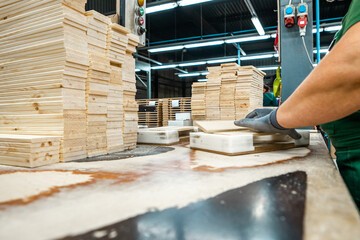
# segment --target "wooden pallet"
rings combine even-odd
[[[159,101],[159,99],[138,99],[136,100],[139,106],[139,110],[138,115],[139,119],[138,124],[141,125],[145,125],[149,127],[149,128],[162,126],[163,121],[162,116],[163,112],[162,111],[162,105],[163,101]],[[140,107],[147,108],[154,108],[154,110],[152,111],[140,111]]]

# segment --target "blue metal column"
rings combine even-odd
[[[317,28],[316,37],[316,41],[317,57],[317,63],[321,62],[320,61],[320,7],[319,0],[315,0],[316,2],[316,30]]]
[[[240,53],[240,45],[238,42],[237,46],[238,60],[238,65],[241,66]]]

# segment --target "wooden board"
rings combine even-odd
[[[200,130],[206,133],[212,133],[230,131],[239,131],[248,130],[245,128],[236,126],[232,120],[215,120],[211,121],[194,121],[194,125],[198,127],[199,127]]]

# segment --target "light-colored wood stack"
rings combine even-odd
[[[108,111],[107,120],[107,145],[108,153],[112,153],[115,152],[124,150],[123,139],[123,126],[124,122],[123,99],[122,73],[122,72],[120,67],[115,66],[111,66],[111,76],[110,80],[107,111]]]
[[[221,67],[210,67],[208,68],[209,74],[207,75],[206,92],[205,90],[206,118],[208,120],[215,120],[220,119],[220,98],[221,76]]]
[[[130,32],[129,30],[117,24],[111,24],[108,35],[107,42],[108,54],[111,66],[110,83],[109,87],[108,104],[107,134],[108,153],[110,153],[124,150],[123,128],[124,124],[124,109],[123,92],[124,84],[123,86],[122,68],[124,61],[126,53],[126,49],[128,44],[128,36],[127,36]]]
[[[237,69],[238,65],[234,63],[229,63],[231,64],[222,64],[221,67],[221,77],[220,100],[220,119],[223,120],[235,120],[235,90],[237,78],[236,80]]]
[[[86,144],[85,140],[86,134],[85,97],[85,83],[89,63],[86,37],[87,23],[84,14],[69,7],[67,1],[0,1],[0,62],[0,118],[2,122],[0,129],[0,133],[12,134],[49,135],[61,137],[60,159],[65,161],[86,156]],[[71,1],[71,7],[79,7],[83,1]],[[79,10],[84,11],[84,5]]]
[[[108,36],[108,39],[109,59],[113,66],[114,65],[118,65],[119,67],[123,65],[129,41],[128,34],[130,33],[129,29],[126,28],[118,24],[114,23],[111,26]]]
[[[257,108],[261,108],[263,105],[263,80],[265,73],[261,71],[252,66],[245,66],[241,67],[237,73],[237,81],[235,93],[235,103],[236,113],[235,118],[240,119],[245,118],[247,114]]]
[[[230,63],[226,64],[223,64],[219,67],[213,67],[209,68],[208,82],[205,83],[206,89],[204,98],[201,97],[202,90],[203,84],[195,83],[193,85],[193,97],[192,114],[194,120],[235,120],[244,118],[248,113],[257,108],[261,108],[263,99],[263,80],[265,73],[252,66],[240,66],[235,63]],[[205,117],[201,119],[203,113],[196,102],[200,103],[202,98],[205,102]]]
[[[149,128],[162,126],[162,121],[163,123],[162,116],[162,103],[163,102],[158,99],[140,99],[136,100],[139,106],[138,119],[139,117],[138,124],[141,125],[145,125],[149,127]],[[153,107],[155,111],[143,111],[141,110],[141,106],[145,107]]]
[[[28,135],[0,134],[0,164],[11,165],[15,166],[28,167],[36,167],[50,164],[59,162],[60,154],[60,137],[40,136]]]
[[[130,33],[128,36],[128,45],[125,56],[124,60],[124,64],[122,66],[123,80],[124,92],[123,90],[124,110],[124,123],[123,127],[124,145],[124,149],[135,149],[137,141],[138,117],[138,105],[135,99],[136,92],[136,88],[135,67],[135,60],[132,55],[136,50],[136,46],[138,46],[139,38],[135,35]]]
[[[194,82],[192,86],[191,110],[192,118],[194,120],[204,120],[206,116],[205,103],[206,82]]]
[[[110,19],[95,11],[86,11],[87,20],[89,25],[88,30],[89,53],[90,63],[86,85],[87,124],[87,157],[102,155],[107,153],[107,111],[111,68],[107,50],[107,45],[108,27],[110,23]]]

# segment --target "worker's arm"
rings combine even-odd
[[[360,21],[350,28],[333,49],[320,63],[288,99],[285,103],[280,106],[276,114],[276,118],[279,125],[285,128],[294,128],[318,125],[340,119],[360,109]]]
[[[243,119],[235,121],[235,125],[245,127],[264,132],[287,134],[296,140],[301,137],[293,128],[313,126],[340,119],[360,109],[360,22],[351,27],[333,49],[320,63],[288,99],[277,110],[265,109],[256,109]]]

